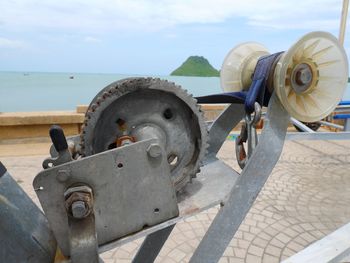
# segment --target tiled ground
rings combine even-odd
[[[339,227],[350,220],[350,141],[298,141],[286,143],[283,153],[277,165],[240,228],[226,250],[220,262],[252,262],[256,263],[261,262],[274,263],[290,256]],[[216,207],[190,218],[177,225],[162,250],[156,262],[188,262],[195,248],[198,244],[218,211]],[[27,156],[25,157],[0,157],[1,161],[7,166],[9,171],[33,199],[37,200],[31,185],[32,179],[39,170],[44,156]],[[106,253],[101,254],[106,263],[118,262],[130,262],[142,240],[138,240]],[[231,166],[238,170],[234,157],[233,142],[227,141],[220,152],[220,157]]]

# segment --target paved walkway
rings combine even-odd
[[[263,262],[273,263],[278,262],[290,256],[336,229],[350,220],[350,141],[297,141],[286,143],[283,153],[277,165],[240,228],[226,250],[220,262],[224,263],[235,262],[252,262],[256,263]],[[178,223],[162,250],[156,262],[188,262],[194,250],[198,244],[218,211],[216,207]],[[45,156],[0,157],[1,161],[5,164],[12,175],[37,203],[37,199],[31,185],[33,178],[40,169],[42,160]],[[117,263],[130,262],[142,240],[138,240],[106,253],[101,254],[106,263],[119,262]],[[227,141],[220,152],[220,158],[239,171],[234,158],[233,142]]]

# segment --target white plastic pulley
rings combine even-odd
[[[224,92],[233,92],[245,90],[248,90],[252,81],[252,76],[256,65],[258,60],[262,56],[270,54],[267,49],[262,45],[258,43],[254,42],[246,42],[248,43],[243,43],[235,47],[229,52],[225,58],[221,68],[220,75],[221,87]]]
[[[292,117],[305,122],[312,122],[320,120],[330,114],[335,108],[341,99],[347,86],[348,74],[348,65],[347,56],[344,49],[335,37],[329,33],[325,32],[312,32],[304,36],[291,47],[287,52],[283,53],[276,66],[274,73],[274,88],[282,104]]]

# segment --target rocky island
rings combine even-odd
[[[219,75],[219,71],[214,68],[209,62],[207,59],[202,56],[190,56],[183,64],[172,72],[171,75],[176,76],[190,76],[211,77],[218,77]]]

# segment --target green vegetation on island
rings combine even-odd
[[[191,76],[212,77],[218,77],[219,75],[219,71],[214,68],[209,62],[207,59],[202,56],[190,56],[182,65],[171,73],[171,75],[176,76]]]

